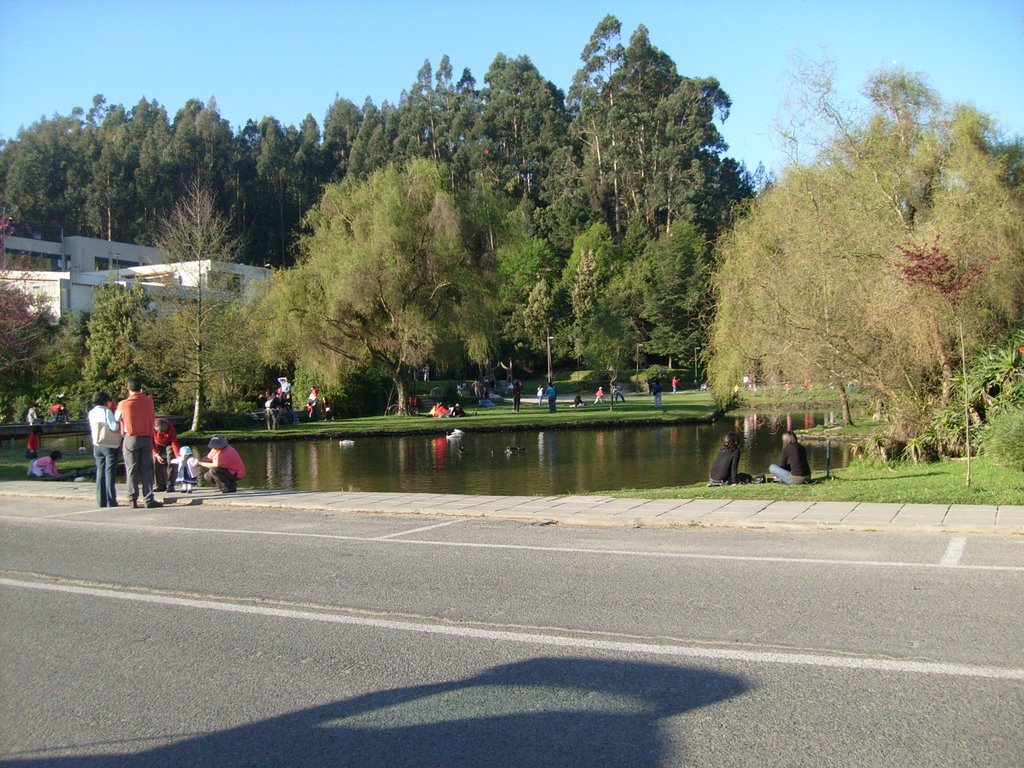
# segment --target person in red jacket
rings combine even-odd
[[[33,426],[26,443],[26,458],[30,461],[38,458],[38,454],[42,432],[41,426]]]
[[[181,455],[175,426],[168,419],[160,418],[155,420],[153,440],[154,474],[155,478],[154,491],[163,492],[174,489],[178,465],[173,461]]]

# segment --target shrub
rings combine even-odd
[[[582,369],[572,372],[566,380],[571,383],[577,383],[588,384],[597,381],[600,375],[595,371],[588,369]]]
[[[215,411],[205,411],[202,416],[201,430],[212,432],[230,430],[240,430],[252,427],[254,422],[249,412],[242,413]],[[179,432],[190,429],[192,422],[191,413],[188,417],[180,420]]]
[[[1024,471],[1024,409],[1004,409],[992,417],[981,436],[983,453],[996,464],[1004,468]]]

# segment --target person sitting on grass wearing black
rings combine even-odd
[[[710,480],[709,485],[736,485],[739,481],[738,467],[740,456],[740,438],[737,432],[729,432],[726,436],[722,447],[717,455],[710,471]]]
[[[741,453],[740,446],[741,436],[736,432],[729,432],[725,438],[723,446],[720,450],[711,469],[710,474],[709,486],[714,486],[759,483],[764,482],[764,474],[755,477],[747,473],[737,472]]]
[[[228,444],[228,440],[224,436],[214,435],[209,442],[210,453],[198,462],[199,466],[209,469],[204,476],[204,480],[216,484],[221,493],[233,493],[237,491],[237,480],[244,478],[245,474],[245,469],[243,461],[235,449]]]
[[[782,437],[783,449],[779,464],[772,464],[769,468],[769,472],[781,482],[787,484],[803,484],[809,482],[811,473],[807,459],[806,449],[798,442],[797,437],[792,431],[785,431]]]

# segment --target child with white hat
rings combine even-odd
[[[176,485],[178,490],[184,493],[191,493],[192,489],[198,485],[198,473],[199,465],[198,461],[193,454],[189,446],[181,447],[179,457],[172,460],[172,463],[178,465],[176,480]]]

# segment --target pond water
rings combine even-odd
[[[739,418],[723,418],[713,423],[650,427],[508,433],[468,433],[460,440],[423,436],[362,438],[344,447],[336,440],[325,440],[235,443],[248,469],[242,486],[300,490],[467,494],[480,495],[561,495],[633,488],[650,488],[684,485],[707,480],[709,468],[727,433],[732,429],[744,435],[740,471],[757,474],[766,472],[769,464],[777,461],[781,450],[781,433],[788,428],[799,429],[823,423],[831,414],[811,411],[779,416],[749,415]],[[810,466],[815,475],[825,473],[827,459],[825,443],[806,442]],[[832,443],[830,462],[834,469],[849,465],[850,444]]]

